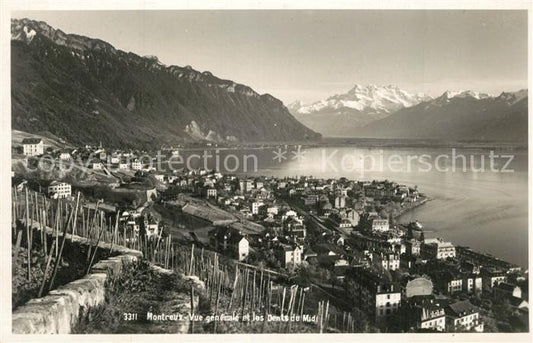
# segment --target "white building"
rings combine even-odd
[[[146,229],[146,233],[147,237],[155,236],[159,235],[159,224],[155,221],[146,221],[145,223]]]
[[[217,189],[213,188],[208,188],[207,191],[207,197],[210,198],[216,198],[217,196]]]
[[[264,206],[264,203],[262,202],[253,202],[252,205],[252,214],[258,214],[259,212],[260,207]]]
[[[481,276],[477,274],[471,274],[473,275],[468,275],[463,278],[463,290],[468,294],[477,294],[482,291],[482,287],[483,285]]]
[[[338,226],[341,229],[351,229],[352,227],[352,223],[349,219],[345,218],[342,218]]]
[[[447,288],[448,294],[452,294],[461,292],[463,289],[463,279],[461,278],[454,278],[450,280],[449,280],[447,284]]]
[[[463,330],[470,331],[483,332],[484,328],[483,326],[483,322],[480,321],[478,308],[471,304],[469,300],[465,300],[449,305],[446,309],[446,325],[449,330]]]
[[[44,152],[44,144],[42,139],[38,138],[26,138],[22,140],[23,150],[23,154],[26,156],[35,156],[42,155]]]
[[[346,212],[346,219],[350,220],[351,223],[354,227],[358,225],[360,220],[360,216],[358,212],[357,214],[357,211],[353,209],[348,209]]]
[[[293,268],[301,264],[302,260],[302,249],[300,246],[296,245],[293,246],[285,244],[281,244],[277,249],[277,254],[280,261],[281,261],[282,267],[287,268]]]
[[[254,184],[253,180],[248,180],[248,179],[246,180],[240,180],[239,183],[239,187],[241,192],[244,193],[248,192],[254,188]]]
[[[103,164],[98,160],[94,160],[91,162],[91,166],[93,170],[102,170],[103,168]]]
[[[341,209],[346,207],[346,196],[339,196],[335,198],[335,208],[339,208]]]
[[[380,325],[386,319],[398,311],[401,303],[401,294],[400,285],[388,281],[369,270],[362,268],[357,268],[347,274],[345,279],[347,290],[347,296],[351,298],[356,306],[365,312],[376,324]]]
[[[373,219],[372,224],[372,231],[377,231],[382,232],[389,231],[389,223],[388,219]]]
[[[451,242],[447,241],[443,241],[442,239],[438,238],[431,238],[429,239],[425,239],[424,244],[422,248],[427,257],[439,259],[454,258],[456,255],[456,251],[454,246]]]
[[[68,152],[61,152],[59,156],[59,159],[63,161],[70,161],[71,159],[71,154]]]
[[[234,244],[234,252],[237,256],[238,260],[241,261],[245,260],[249,253],[249,242],[245,237],[241,236],[236,242],[236,244]]]
[[[296,214],[298,213],[293,210],[288,210],[288,212],[287,210],[283,216],[282,220],[286,220],[284,219],[291,217],[295,217],[299,216]]]
[[[435,330],[440,332],[444,331],[446,326],[445,322],[444,309],[437,309],[433,317],[425,314],[423,315],[425,316],[427,315],[427,317],[421,317],[423,318],[420,323],[420,328],[422,329],[426,329]]]
[[[132,160],[131,168],[134,170],[141,170],[142,168],[142,163],[138,160],[134,160],[133,162]]]
[[[432,330],[436,331],[441,332],[445,331],[446,327],[446,320],[445,309],[439,305],[433,302],[433,299],[424,299],[419,303],[413,306],[411,310],[414,315],[416,328],[421,329]]]
[[[483,276],[482,274],[483,282],[482,280],[483,286],[484,288],[491,289],[499,284],[503,282],[507,282],[507,276],[504,272],[499,270],[487,269],[488,270],[483,270]]]
[[[394,313],[398,311],[401,301],[401,292],[394,290],[385,290],[385,289],[380,292],[376,293],[375,297],[376,309],[376,321],[378,321],[382,318],[388,317],[389,315]]]
[[[383,268],[387,270],[392,271],[396,270],[400,268],[400,256],[397,254],[393,252],[386,252],[380,254],[381,263]]]
[[[267,212],[268,214],[277,215],[279,212],[279,206],[271,206],[267,208]]]
[[[232,257],[236,258],[240,261],[245,260],[249,254],[249,241],[242,235],[236,230],[228,228],[216,228],[208,233],[209,237],[210,243],[216,250],[223,252],[227,252],[231,253]]]
[[[56,198],[67,198],[71,197],[71,185],[65,182],[53,181],[49,186],[47,190],[49,195],[50,196]]]
[[[110,156],[110,162],[113,164],[119,164],[120,162],[120,155],[114,154]]]

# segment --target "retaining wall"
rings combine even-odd
[[[70,334],[71,329],[90,308],[105,303],[105,283],[108,278],[120,276],[124,265],[135,262],[142,257],[142,252],[132,250],[131,252],[104,260],[94,264],[87,276],[69,283],[49,292],[49,294],[41,298],[33,299],[13,312],[12,317],[12,333],[17,334]]]
[[[120,255],[97,262],[93,265],[88,275],[80,279],[70,282],[51,291],[46,296],[30,300],[26,304],[15,309],[12,315],[12,333],[17,334],[65,334],[70,333],[71,329],[84,314],[92,307],[102,304],[105,299],[105,282],[110,277],[120,276],[124,265],[135,262],[142,258],[142,252],[121,246],[114,245],[112,250]],[[67,233],[66,237],[72,244],[90,245],[90,239]],[[42,227],[35,221],[29,221],[34,230],[43,230],[49,235],[54,235],[54,229],[47,227]],[[98,246],[99,250],[110,250],[112,244],[100,242]]]
[[[103,304],[105,300],[105,282],[112,277],[120,277],[124,266],[139,261],[143,256],[142,252],[121,246],[113,245],[113,251],[120,254],[98,262],[93,265],[89,274],[82,278],[71,282],[51,291],[45,297],[33,299],[13,312],[12,317],[12,333],[17,334],[67,334],[71,332],[72,327],[78,323],[79,319],[87,313],[90,308]],[[75,235],[67,234],[67,240],[83,245],[91,244],[89,239]],[[204,283],[195,277],[187,277],[183,275],[181,277],[190,281],[196,288],[201,290],[205,289]],[[178,329],[178,333],[187,333],[190,325],[189,321],[184,321]],[[180,305],[190,313],[190,298],[185,297]],[[151,266],[157,273],[173,273],[174,271],[155,266]],[[99,242],[99,249],[107,250],[111,248],[111,243]],[[45,226],[44,230],[49,234],[53,234],[53,229]],[[34,229],[41,229],[36,222],[30,222]],[[194,305],[198,307],[198,296],[195,296]]]

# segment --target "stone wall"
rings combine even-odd
[[[110,277],[120,277],[123,266],[129,263],[133,263],[142,257],[142,252],[132,250],[128,253],[107,259],[94,264],[89,274],[81,279],[76,280],[49,292],[49,294],[41,298],[32,299],[26,304],[16,309],[12,315],[12,333],[17,334],[67,334],[71,332],[71,328],[78,322],[80,316],[84,315],[90,308],[105,303],[105,282]]]
[[[68,334],[83,316],[93,307],[104,304],[105,300],[105,282],[110,278],[120,277],[125,266],[139,261],[143,256],[142,252],[113,244],[113,251],[120,255],[97,262],[93,265],[89,274],[82,278],[71,282],[51,291],[45,297],[32,299],[15,310],[12,315],[12,333],[17,334]],[[180,275],[184,279],[190,281],[194,288],[201,292],[205,292],[205,284],[196,277]],[[75,235],[67,234],[67,239],[73,243],[83,245],[92,244],[87,238]],[[190,295],[186,295],[181,299],[176,299],[180,306],[190,312]],[[187,333],[191,324],[187,321],[180,324],[178,332]],[[174,271],[152,265],[152,269],[159,273],[174,273]],[[108,250],[112,247],[110,243],[99,242],[98,248],[104,250]],[[197,294],[194,299],[194,306],[198,307],[199,299]],[[45,227],[44,230],[49,234],[53,234],[53,229]],[[32,225],[34,229],[40,229],[37,223],[33,221]]]
[[[112,250],[120,255],[97,262],[93,265],[88,275],[80,279],[71,282],[51,291],[45,297],[32,299],[24,305],[17,308],[12,315],[12,333],[17,334],[63,334],[70,333],[72,327],[78,320],[80,316],[87,312],[89,308],[102,304],[105,299],[105,282],[109,277],[120,276],[123,266],[129,263],[133,263],[142,258],[142,252],[121,246],[114,245]],[[82,245],[92,244],[89,239],[67,233],[66,237],[71,244]],[[48,235],[54,235],[54,229],[47,227],[42,228],[35,220],[29,223],[34,231],[43,229]],[[112,244],[101,242],[97,245],[99,250],[110,250]]]

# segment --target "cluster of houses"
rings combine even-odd
[[[145,214],[143,212],[144,209],[141,206],[140,208],[128,211],[122,212],[119,219],[119,223],[120,227],[126,230],[130,233],[134,234],[130,236],[134,239],[140,235],[145,236],[149,238],[153,237],[157,237],[161,234],[160,229],[159,221],[153,216],[149,213]]]
[[[227,253],[240,260],[244,260],[249,256],[250,246],[255,246],[255,250],[268,249],[272,250],[283,268],[295,269],[303,260],[303,247],[307,232],[303,217],[290,207],[275,197],[274,192],[280,185],[272,179],[261,178],[253,179],[239,179],[235,176],[224,176],[219,173],[208,173],[201,171],[188,173],[176,180],[176,185],[187,189],[235,216],[239,221],[212,230],[209,235],[210,243],[216,250]],[[245,223],[255,222],[260,230],[251,234],[247,232]],[[189,211],[190,204],[183,208]]]
[[[148,171],[159,182],[177,190],[179,194],[190,194],[206,203],[203,208],[192,203],[184,204],[182,212],[211,218],[216,227],[208,233],[209,246],[240,261],[249,261],[252,256],[270,256],[277,261],[277,267],[296,273],[300,265],[313,265],[328,272],[336,287],[342,287],[347,297],[377,325],[390,325],[393,321],[403,329],[442,331],[484,331],[484,324],[479,305],[472,299],[506,299],[517,315],[528,314],[527,293],[517,285],[526,278],[519,268],[486,254],[482,254],[439,238],[425,238],[422,224],[415,222],[405,225],[395,224],[386,208],[401,208],[408,203],[415,203],[424,197],[416,188],[387,181],[358,182],[345,179],[324,179],[309,177],[239,177],[206,170],[182,171],[175,172]],[[91,167],[100,170],[106,162],[120,169],[145,170],[143,165],[133,153],[116,151],[108,154],[102,147],[84,147],[82,154],[94,156]],[[143,215],[142,209],[123,212],[120,218],[122,225],[133,232],[145,232],[147,236],[160,235],[159,224],[153,216]],[[56,198],[68,198],[72,196],[71,184],[54,180],[48,187],[49,195]],[[23,144],[24,155],[34,156],[44,153],[41,139],[24,139]],[[59,153],[58,158],[68,159],[82,151]],[[321,283],[329,280],[314,280]]]
[[[426,248],[429,254],[424,257],[418,255],[420,265],[410,268],[402,264],[390,264],[391,259],[396,260],[392,253],[384,254],[380,253],[376,262],[376,256],[369,255],[367,263],[358,263],[348,270],[344,277],[343,285],[346,293],[354,302],[358,308],[366,312],[376,325],[390,325],[391,321],[397,321],[403,330],[429,330],[453,332],[458,331],[470,331],[481,332],[485,329],[480,307],[473,304],[471,298],[480,303],[484,299],[496,299],[495,301],[508,301],[514,315],[527,317],[528,309],[527,297],[516,283],[523,276],[512,269],[504,270],[489,266],[480,266],[478,262],[456,252],[448,241],[442,248],[442,253],[435,251],[440,243],[432,241],[422,243],[422,253]],[[400,254],[400,260],[412,253]]]
[[[54,180],[49,185],[46,189],[46,193],[50,198],[55,199],[72,199],[72,188],[71,184],[65,182]],[[28,181],[24,179],[14,185],[19,193],[28,185]]]
[[[137,154],[133,152],[119,151],[108,152],[104,149],[100,147],[98,148],[92,148],[87,146],[86,148],[92,157],[89,162],[89,167],[94,170],[103,170],[109,167],[115,170],[122,170],[126,171],[128,170],[139,171],[141,170],[150,171],[145,168],[145,164],[139,159]]]
[[[240,260],[247,259],[251,253],[271,249],[281,268],[293,270],[299,265],[312,263],[328,270],[344,289],[349,298],[378,325],[400,318],[403,329],[446,331],[484,331],[479,304],[474,305],[470,297],[487,298],[506,297],[517,315],[527,313],[528,303],[516,282],[525,279],[519,268],[463,247],[457,247],[451,242],[438,238],[425,238],[422,224],[415,222],[405,225],[396,225],[370,205],[377,199],[381,201],[417,201],[421,196],[416,189],[389,182],[359,182],[305,178],[240,178],[207,173],[188,175],[187,181],[179,183],[222,209],[263,226],[263,232],[250,234],[231,227],[217,228],[210,233],[210,243],[217,250],[226,251]],[[324,230],[309,240],[309,218],[315,219]]]
[[[51,156],[55,156],[59,161],[71,161],[78,158],[90,168],[94,170],[106,170],[106,167],[112,168],[116,170],[132,170],[134,171],[143,170],[150,171],[146,168],[146,164],[139,158],[140,154],[132,151],[123,151],[117,150],[109,151],[100,145],[96,146],[86,145],[82,147],[71,149],[54,149],[51,147],[45,150],[44,140],[40,138],[26,138],[21,141],[23,155],[30,157],[43,155],[45,151],[49,152]]]
[[[55,149],[51,147],[46,148],[42,138],[34,137],[30,138],[24,138],[21,143],[22,149],[22,154],[29,157],[42,155],[46,152],[58,159],[62,161],[70,161],[78,158],[82,161],[86,162],[89,167],[95,170],[103,170],[108,166],[113,166],[119,169],[143,170],[144,166],[137,157],[138,153],[130,151],[119,151],[115,150],[110,152],[101,146],[92,146],[88,145],[72,149]],[[143,214],[144,206],[140,207],[121,212],[120,221],[121,228],[131,233],[133,238],[141,232],[148,237],[157,236],[161,234],[159,221],[154,217],[150,215]],[[73,195],[72,184],[59,180],[53,180],[45,189],[47,195],[53,199],[58,199],[73,200]],[[141,191],[147,200],[153,199],[152,195],[157,195],[156,190],[151,188],[145,190],[143,187],[139,190],[132,185],[124,183],[124,187],[120,187],[116,188],[116,192],[137,192]],[[117,213],[117,208],[113,205],[98,201],[98,208],[107,212]],[[22,180],[16,188],[20,190],[27,184],[27,180]],[[91,206],[95,208],[97,204],[86,202],[86,206]],[[112,184],[110,188],[115,189],[117,185]]]
[[[427,277],[414,277],[403,283],[393,281],[389,274],[381,274],[362,267],[350,269],[346,277],[346,281],[344,285],[347,295],[354,300],[357,307],[367,313],[377,326],[390,324],[390,318],[396,318],[397,324],[405,329],[435,331],[441,332],[468,331],[483,332],[484,327],[479,313],[479,309],[468,300],[452,301],[448,298],[433,294],[433,282]]]

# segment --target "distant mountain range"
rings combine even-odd
[[[298,101],[288,106],[292,111],[300,114],[321,113],[329,113],[335,111],[346,111],[353,110],[366,113],[391,113],[403,108],[412,106],[424,101],[430,100],[430,97],[422,93],[414,95],[392,85],[380,87],[375,85],[363,86],[357,84],[346,93],[332,96],[324,100],[316,102],[306,105]]]
[[[527,89],[512,93],[503,93],[495,97],[468,91],[457,93],[446,92],[441,96],[433,100],[400,110],[387,117],[373,122],[353,132],[354,136],[376,138],[429,138],[464,141],[502,141],[527,143],[528,137],[528,94]]]
[[[365,87],[357,85],[346,93],[330,97],[325,100],[306,105],[299,102],[291,104],[288,108],[302,123],[326,136],[370,138],[428,138],[467,141],[496,141],[527,142],[528,112],[527,104],[528,100],[527,89],[512,93],[503,93],[497,96],[471,91],[448,91],[435,99],[423,94],[414,95],[393,86],[380,87],[372,85]]]
[[[327,136],[351,136],[355,129],[362,127],[372,122],[386,117],[400,109],[412,106],[432,98],[424,94],[411,94],[394,86],[378,86],[372,85],[366,86],[356,85],[346,93],[332,96],[324,100],[305,105],[299,101],[293,103],[288,106],[291,113],[305,125]]]
[[[11,19],[11,33],[12,125],[13,129],[36,133],[48,132],[74,143],[102,143],[113,146],[132,146],[150,148],[168,144],[196,141],[231,142],[317,140],[320,135],[304,126],[293,117],[281,101],[268,94],[260,95],[249,87],[229,80],[222,80],[208,72],[199,72],[191,67],[166,66],[153,56],[143,57],[116,49],[111,45],[101,40],[65,33],[44,23],[25,19]]]

